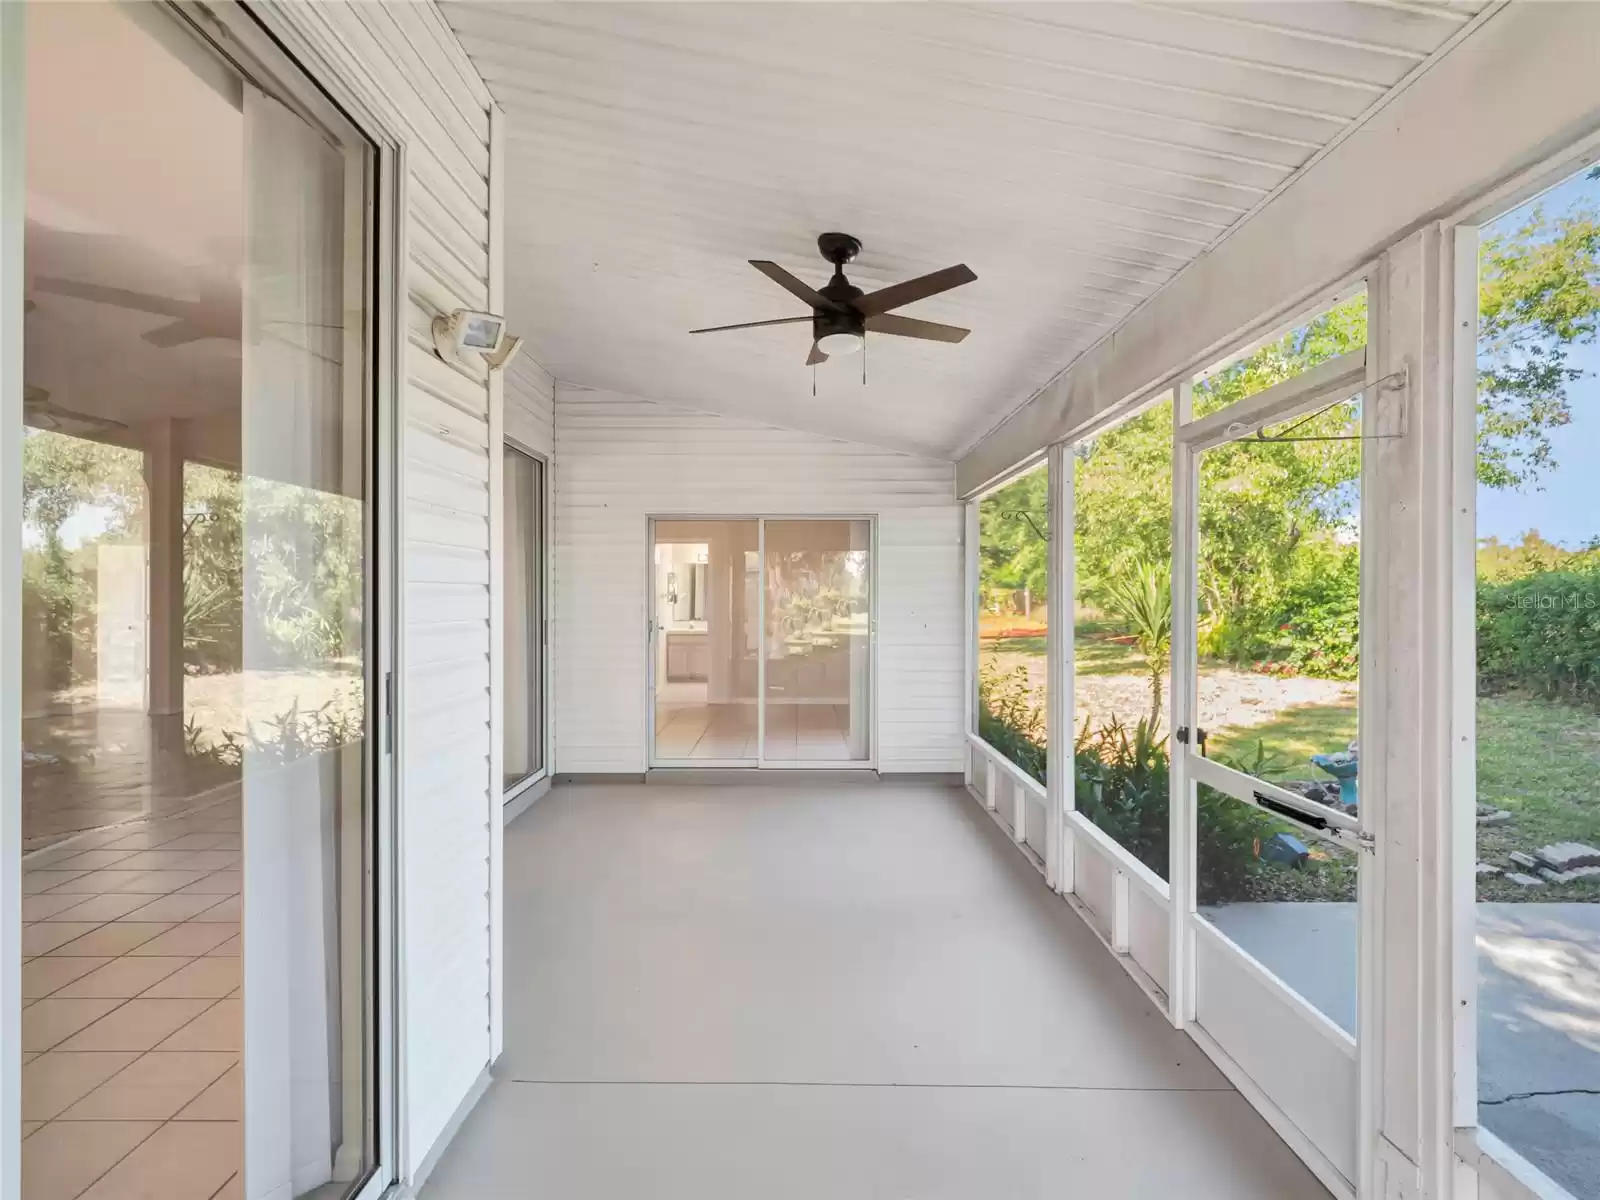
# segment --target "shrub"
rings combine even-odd
[[[1477,591],[1477,652],[1479,689],[1488,692],[1521,689],[1552,698],[1600,701],[1600,564],[1582,564],[1575,568],[1540,572],[1501,583],[1480,582]]]
[[[1148,722],[1142,720],[1131,730],[1115,719],[1092,733],[1086,721],[1075,743],[1077,809],[1164,880],[1169,878],[1169,760],[1164,742],[1154,736]],[[1257,856],[1257,845],[1277,831],[1271,818],[1221,793],[1201,785],[1198,792],[1196,899],[1202,904],[1218,904],[1253,898],[1252,882],[1265,866]]]
[[[1074,791],[1077,809],[1165,881],[1169,874],[1169,760],[1166,745],[1145,718],[1131,728],[1115,719],[1093,731],[1086,720],[1074,743]],[[1197,790],[1197,899],[1207,905],[1254,899],[1272,899],[1281,890],[1306,891],[1305,899],[1327,898],[1310,875],[1327,869],[1321,863],[1306,874],[1272,866],[1258,858],[1260,844],[1289,826],[1222,793],[1201,785]],[[980,675],[979,734],[989,744],[1043,784],[1046,780],[1046,717],[1032,701],[1025,667],[1006,672],[986,668]],[[1271,756],[1258,745],[1253,763],[1228,761],[1228,765],[1258,775],[1271,766]],[[1354,871],[1327,882],[1353,894]]]
[[[980,670],[979,685],[978,732],[983,740],[1041,783],[1046,783],[1047,733],[1045,712],[1033,703],[1026,666],[1019,666],[1008,672],[1001,672],[989,664]]]
[[[1203,573],[1201,582],[1207,609],[1202,615],[1199,643],[1200,654],[1276,675],[1301,675],[1346,680],[1358,677],[1360,571],[1358,545],[1323,537],[1301,539],[1287,577],[1277,588],[1258,581],[1247,602],[1227,602],[1217,582]]]

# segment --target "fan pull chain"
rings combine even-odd
[[[867,382],[867,368],[866,364],[867,348],[867,338],[864,331],[862,337],[861,359],[862,363],[862,386],[866,386]]]
[[[817,373],[817,369],[814,363],[812,369],[813,370],[812,393],[813,398],[815,398],[817,393],[816,381]]]

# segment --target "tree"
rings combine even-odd
[[[143,502],[142,455],[137,451],[46,430],[28,429],[22,446],[23,517],[26,526],[31,526],[46,544],[55,542],[66,519],[90,506],[109,509],[111,516],[107,532],[122,533],[129,529]]]
[[[1162,681],[1170,651],[1172,630],[1171,581],[1170,562],[1140,561],[1110,584],[1107,590],[1107,604],[1133,636],[1148,673],[1151,691],[1151,709],[1148,726],[1152,734],[1159,726],[1162,707]]]
[[[21,448],[24,534],[23,601],[25,627],[38,630],[43,643],[32,646],[29,657],[44,664],[42,676],[52,690],[71,686],[74,663],[83,668],[94,645],[95,592],[89,581],[94,567],[94,543],[121,540],[134,531],[143,502],[142,457],[139,452],[47,430],[28,429]],[[75,550],[65,544],[61,530],[73,516],[103,509],[98,530],[87,525]]]
[[[1048,473],[1041,468],[1028,472],[982,499],[979,504],[979,552],[980,586],[990,594],[996,591],[1029,592],[1033,604],[1044,604],[1048,596]]]
[[[1480,248],[1478,440],[1478,479],[1492,488],[1526,487],[1555,465],[1549,431],[1571,420],[1570,387],[1585,374],[1570,363],[1572,348],[1593,343],[1600,328],[1600,211],[1586,205],[1553,219],[1536,205],[1518,227],[1486,236]]]

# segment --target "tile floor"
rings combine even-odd
[[[755,704],[708,704],[658,700],[656,706],[656,758],[667,760],[756,760],[758,753],[757,713]],[[769,705],[767,712],[766,757],[778,761],[809,761],[839,762],[868,757],[865,753],[852,756],[849,742],[850,712],[849,705],[813,704],[805,705]]]
[[[661,759],[732,760],[757,758],[757,717],[755,704],[713,704],[658,700],[656,710],[656,757]]]
[[[150,717],[142,713],[79,705],[23,720],[23,835],[25,851],[47,847],[71,835],[138,818],[181,815],[206,798],[219,798],[237,786],[238,769],[184,754],[183,717]]]
[[[236,789],[181,815],[150,817],[74,836],[24,859],[22,1186],[28,1200],[129,1200],[239,1200],[241,1188],[240,811]]]

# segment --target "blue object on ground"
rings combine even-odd
[[[1285,832],[1279,832],[1263,843],[1260,857],[1267,861],[1300,868],[1309,857],[1309,850],[1300,840]]]

